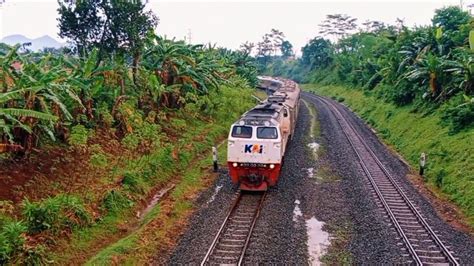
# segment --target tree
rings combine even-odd
[[[319,25],[321,28],[319,33],[328,36],[334,36],[337,38],[345,37],[357,28],[357,24],[356,23],[357,19],[344,14],[334,14],[332,15],[327,15],[323,23]]]
[[[112,0],[82,1],[58,0],[59,6],[58,11],[60,15],[58,19],[60,32],[61,37],[70,39],[75,45],[80,55],[85,55],[94,48],[98,48],[99,50],[97,65],[101,62],[105,54],[123,56],[128,53],[133,57],[132,69],[135,82],[136,71],[147,34],[155,28],[158,22],[158,18],[150,11],[146,12],[143,10],[145,6],[141,0],[131,1],[110,1]]]
[[[285,40],[286,41],[283,41],[280,48],[282,56],[282,57],[287,58],[292,57],[294,55],[293,50],[293,46],[290,42]]]
[[[58,19],[59,33],[60,37],[69,39],[75,46],[79,54],[83,55],[93,48],[99,46],[101,42],[101,37],[105,35],[104,28],[104,18],[100,16],[100,1],[78,1],[58,0],[59,7],[58,12],[60,16]]]
[[[250,55],[255,47],[255,44],[252,42],[246,41],[246,42],[241,44],[240,47],[240,51],[241,51],[245,54]]]
[[[271,40],[273,52],[275,54],[281,50],[281,47],[285,37],[284,33],[280,31],[277,29],[271,29],[271,33],[267,34],[270,40]]]
[[[367,32],[373,33],[377,34],[382,31],[386,28],[384,23],[379,21],[372,21],[368,20],[362,23],[362,24],[365,28],[364,30]]]
[[[433,26],[436,27],[437,36],[438,43],[441,48],[446,51],[457,46],[461,46],[467,43],[468,38],[471,27],[469,24],[471,17],[468,12],[462,10],[458,7],[452,6],[436,10],[435,15],[432,20]]]
[[[322,38],[316,37],[311,40],[301,49],[302,53],[302,57],[301,59],[303,64],[308,66],[312,69],[320,67],[323,68],[328,66],[332,61],[333,49],[330,42]]]
[[[471,19],[471,17],[468,12],[464,11],[456,6],[452,6],[436,10],[432,22],[435,27],[442,27],[444,31],[458,31],[461,25],[468,24]]]
[[[333,36],[337,39],[345,37],[350,33],[354,31],[357,27],[356,23],[357,19],[344,14],[334,14],[332,15],[326,15],[326,19],[323,23],[319,25],[321,28],[319,33],[328,36]]]
[[[268,34],[266,34],[262,37],[262,41],[258,42],[257,45],[257,54],[256,56],[262,60],[264,65],[266,65],[271,54],[273,50],[272,42]]]

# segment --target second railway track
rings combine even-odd
[[[391,221],[404,243],[411,259],[406,262],[421,265],[459,265],[458,261],[453,256],[451,252],[442,242],[439,237],[409,198],[398,183],[392,176],[373,151],[366,143],[362,137],[343,114],[345,111],[341,107],[322,97],[306,94],[309,97],[317,100],[327,105],[338,121],[342,130],[357,156],[360,164]]]
[[[254,228],[267,193],[249,193],[239,192],[236,199],[228,213],[200,265],[234,264],[241,265]]]

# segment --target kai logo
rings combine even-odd
[[[263,152],[263,145],[255,144],[246,144],[244,149],[244,153],[258,153],[262,154]]]

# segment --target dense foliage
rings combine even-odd
[[[387,25],[377,21],[363,23],[364,27],[353,33],[355,20],[342,15],[330,15],[324,25],[327,30],[322,32],[339,38],[336,43],[317,36],[302,48],[302,57],[296,61],[291,61],[275,58],[267,66],[267,74],[289,76],[301,82],[313,82],[329,84],[342,84],[361,89],[374,94],[380,98],[398,105],[412,104],[417,112],[427,113],[439,108],[453,133],[474,125],[474,50],[469,46],[474,44],[474,39],[470,42],[469,35],[474,36],[474,21],[472,16],[457,7],[447,7],[436,11],[431,26],[409,28],[403,25],[402,20],[397,26]],[[338,29],[330,30],[328,25],[337,25]]]
[[[69,55],[58,55],[31,53],[21,54],[18,46],[10,48],[6,54],[0,57],[0,85],[2,89],[0,96],[0,150],[11,151],[20,154],[28,154],[32,149],[48,139],[55,141],[67,141],[71,127],[80,124],[90,128],[103,124],[114,124],[125,134],[131,130],[117,110],[126,99],[134,98],[138,107],[147,112],[164,112],[168,109],[182,108],[189,103],[199,104],[199,111],[204,112],[208,111],[207,98],[210,92],[218,90],[220,86],[242,81],[254,85],[256,78],[256,71],[251,58],[238,52],[228,51],[200,45],[189,45],[182,42],[164,39],[154,35],[149,35],[137,73],[137,81],[133,82],[130,63],[121,59],[104,59],[97,67],[98,49],[92,50],[88,56],[80,57]]]

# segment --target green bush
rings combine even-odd
[[[93,153],[90,158],[90,164],[96,167],[103,168],[104,168],[107,166],[108,162],[107,156],[103,153],[101,152],[97,152],[99,153]]]
[[[468,128],[474,125],[474,101],[470,99],[466,96],[458,95],[458,96],[450,100],[447,104],[442,110],[442,124],[449,125],[451,134],[456,133],[463,129]]]
[[[135,128],[133,132],[128,134],[122,139],[121,143],[128,149],[133,150],[137,148],[141,144],[145,143],[158,145],[159,141],[161,137],[160,135],[161,129],[159,125],[155,124],[145,121]]]
[[[23,202],[23,214],[26,220],[29,233],[36,233],[48,230],[56,233],[64,229],[72,229],[76,227],[83,227],[89,224],[92,218],[85,208],[81,200],[74,196],[61,194],[54,197],[38,202],[30,202],[27,198]]]
[[[127,134],[121,141],[122,145],[124,145],[124,147],[130,150],[132,150],[136,149],[139,145],[141,141],[140,140],[139,135],[131,133],[133,134]]]
[[[68,143],[73,146],[77,146],[86,145],[88,140],[89,134],[89,130],[87,129],[82,125],[76,125],[71,128],[71,134],[70,134],[68,139]]]
[[[114,119],[109,110],[107,106],[108,105],[104,103],[98,110],[98,114],[102,123],[108,128],[109,128],[113,125],[114,121]]]
[[[27,265],[44,265],[51,264],[51,260],[48,259],[48,255],[46,251],[46,247],[40,244],[35,246],[29,247],[25,247],[25,250],[20,254],[19,259],[14,263],[16,264]]]
[[[185,120],[180,119],[176,118],[172,118],[174,119],[171,119],[170,124],[173,128],[179,131],[181,130],[185,130],[187,128],[187,124]]]
[[[3,264],[9,261],[12,256],[22,250],[25,239],[24,234],[27,229],[25,225],[21,222],[15,221],[5,223],[1,228],[0,233],[0,264]]]
[[[126,172],[123,177],[122,182],[123,186],[127,189],[135,193],[144,193],[145,191],[143,181],[140,177],[139,174],[135,174],[130,172]]]
[[[134,202],[127,198],[127,197],[124,193],[118,190],[112,190],[107,192],[103,200],[103,207],[108,211],[113,214],[118,213],[133,206]]]

